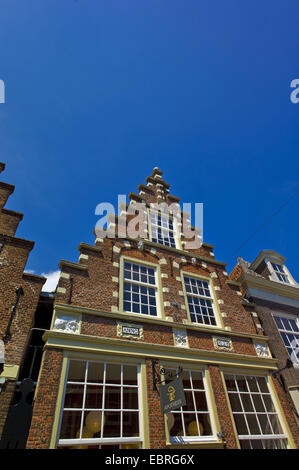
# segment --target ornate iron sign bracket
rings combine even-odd
[[[159,372],[157,372],[156,367],[158,363],[158,361],[156,360],[152,360],[152,366],[153,386],[153,390],[158,391],[157,386],[157,384],[161,384],[166,382],[166,380],[177,378],[182,374],[183,370],[181,366],[178,369],[176,373],[168,372],[167,373],[165,368],[160,368]],[[162,380],[161,375],[165,376]]]

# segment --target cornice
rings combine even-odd
[[[77,269],[83,271],[84,271],[88,270],[88,266],[87,266],[83,264],[75,263],[65,260],[61,260],[59,264],[59,268],[62,269],[64,268],[62,267],[68,267],[73,269]]]
[[[277,369],[277,363],[276,359],[257,356],[215,351],[201,349],[185,348],[181,348],[176,346],[164,345],[133,341],[122,339],[99,337],[88,335],[80,335],[49,330],[44,333],[43,339],[46,343],[44,348],[61,348],[65,350],[78,351],[88,349],[91,353],[95,349],[105,353],[111,352],[124,355],[128,354],[143,358],[146,357],[169,359],[185,362],[195,361],[207,364],[215,363],[223,365],[230,365],[232,364],[243,367],[252,367],[266,369]]]
[[[201,333],[208,333],[216,335],[240,337],[250,339],[257,341],[266,341],[270,338],[268,336],[264,336],[222,329],[223,328],[211,327],[204,325],[199,326],[191,324],[173,322],[158,318],[152,318],[142,317],[132,314],[126,314],[128,313],[106,311],[102,309],[100,310],[84,307],[60,303],[55,303],[54,309],[69,313],[93,315],[96,316],[109,318],[112,320],[119,320],[131,322],[166,326],[172,328],[192,330]]]
[[[264,291],[266,291],[272,294],[281,295],[282,297],[291,298],[299,301],[299,288],[290,285],[284,284],[278,283],[280,282],[271,281],[262,277],[258,277],[253,274],[243,272],[239,279],[239,280],[244,288],[250,288],[254,287]]]
[[[0,240],[7,244],[10,244],[14,246],[21,247],[28,249],[30,251],[33,249],[35,242],[32,241],[19,238],[0,233]]]

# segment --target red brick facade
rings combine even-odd
[[[15,383],[18,378],[18,374],[10,373],[11,369],[16,372],[22,363],[30,330],[40,294],[45,278],[29,274],[24,272],[28,257],[34,246],[34,242],[15,237],[15,233],[23,215],[19,213],[4,208],[7,200],[14,190],[14,186],[0,182],[0,301],[0,337],[1,341],[8,332],[5,342],[5,357],[4,370],[1,376],[5,381],[2,393],[0,395],[0,437],[6,418],[8,407],[11,402],[15,388]],[[22,293],[17,303],[17,289],[22,289]],[[11,324],[9,330],[7,329],[11,319]],[[0,169],[4,169],[3,163]]]
[[[204,243],[198,248],[187,250],[183,247],[186,240],[182,235],[180,248],[172,248],[156,243],[147,234],[142,245],[132,238],[110,238],[97,235],[94,246],[80,243],[78,264],[62,260],[59,264],[61,275],[57,286],[52,327],[44,336],[45,346],[35,397],[33,415],[26,448],[56,448],[60,446],[76,447],[76,433],[65,443],[59,441],[65,390],[64,386],[70,361],[90,361],[140,364],[142,441],[143,448],[159,449],[174,448],[218,448],[237,449],[240,445],[224,380],[224,374],[270,377],[277,368],[276,360],[269,355],[259,355],[256,343],[267,344],[267,340],[251,302],[242,298],[244,292],[235,275],[229,280],[224,263],[215,260],[212,245]],[[186,431],[177,434],[178,439],[171,439],[161,409],[159,393],[153,386],[153,359],[159,372],[160,367],[174,369],[178,366],[202,374],[211,427],[210,435],[194,436]],[[13,231],[21,215],[7,211],[0,225],[6,228],[5,245],[9,285],[22,286],[25,293],[18,306],[18,319],[22,314],[22,329],[16,320],[11,329],[14,352],[8,348],[7,359],[17,365],[21,360],[26,339],[43,281],[23,273],[32,242],[15,239]],[[123,263],[126,259],[142,265],[155,266],[158,282],[155,286],[159,308],[157,316],[129,313],[123,308]],[[208,281],[217,325],[193,322],[190,315],[184,284],[184,275]],[[129,200],[144,203],[147,209],[152,202],[176,203],[180,199],[169,194],[169,185],[163,179],[160,170],[154,169],[153,174],[146,179],[147,184],[138,186],[139,194],[129,193]],[[299,447],[296,425],[290,404],[280,384],[274,380],[279,402],[283,412],[279,415],[290,447]],[[11,296],[5,295],[5,308],[1,317],[5,327],[9,317],[9,309],[13,303],[15,293],[12,289]],[[120,332],[120,324],[135,325],[143,334],[127,336]],[[5,185],[0,188],[1,201],[5,201],[12,187]],[[63,330],[56,321],[66,322],[72,319],[74,329]],[[26,289],[26,282],[33,286],[31,297]],[[121,216],[116,219],[116,230],[123,222]],[[178,332],[182,333],[183,343],[177,337]],[[97,445],[106,443],[97,441]]]

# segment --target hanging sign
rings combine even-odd
[[[160,399],[162,411],[164,414],[168,413],[173,410],[177,409],[185,405],[186,403],[185,395],[183,385],[181,378],[177,378],[169,383],[164,385],[160,385],[160,390],[159,388],[160,395]]]

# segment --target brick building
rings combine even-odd
[[[13,402],[17,386],[20,382],[24,363],[29,344],[31,340],[31,332],[34,322],[35,314],[43,284],[46,280],[45,278],[24,272],[28,257],[34,246],[34,242],[19,238],[14,235],[24,215],[4,207],[9,197],[14,192],[14,186],[0,181],[0,312],[0,339],[5,348],[4,361],[1,365],[0,373],[0,426],[1,448],[6,431],[7,418],[9,407]],[[4,171],[5,165],[0,162],[0,172]]]
[[[265,333],[269,338],[268,343],[273,356],[277,358],[279,370],[279,378],[286,393],[286,397],[292,405],[294,415],[299,426],[299,317],[299,285],[292,276],[285,263],[286,259],[281,255],[272,250],[263,250],[251,264],[239,257],[237,265],[228,277],[240,281],[243,294],[249,301],[254,302],[257,315]],[[298,433],[298,429],[294,428],[294,432]]]
[[[277,360],[271,356],[268,341],[253,310],[254,305],[242,296],[241,283],[228,277],[224,263],[215,259],[212,245],[204,243],[198,248],[188,249],[180,225],[175,218],[152,209],[150,203],[178,204],[179,198],[172,196],[159,168],[155,168],[144,184],[138,185],[138,193],[129,193],[130,205],[122,207],[122,212],[101,236],[97,233],[94,246],[80,242],[78,263],[62,260],[59,265],[61,273],[56,293],[51,329],[44,334],[45,347],[36,391],[32,422],[27,443],[28,448],[95,448],[111,449],[158,448],[162,449],[189,448],[297,448],[299,444],[295,418],[279,377],[273,374],[277,369]],[[172,374],[182,378],[186,401],[184,406],[162,415],[158,389],[162,384],[155,384],[153,379],[160,376],[168,383]],[[144,238],[121,236],[114,238],[104,236],[123,226],[125,216],[136,203],[143,203],[147,224],[142,227]],[[129,215],[126,224],[134,217]]]

